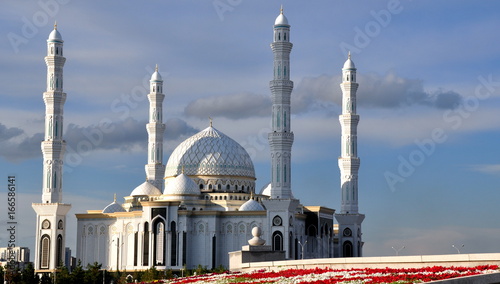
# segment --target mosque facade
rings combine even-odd
[[[212,125],[187,139],[176,147],[165,164],[163,160],[163,137],[166,130],[163,121],[163,80],[157,67],[150,80],[148,137],[148,154],[145,169],[147,180],[131,191],[121,205],[116,199],[102,210],[92,210],[77,214],[77,237],[76,258],[85,266],[96,262],[111,270],[131,271],[147,269],[153,266],[159,269],[173,269],[194,268],[200,265],[208,268],[229,267],[229,252],[240,250],[252,237],[252,227],[260,227],[263,239],[277,251],[284,251],[287,259],[340,257],[345,256],[362,256],[361,226],[364,216],[357,211],[357,171],[360,162],[356,152],[356,129],[359,118],[355,111],[357,84],[355,80],[356,69],[349,56],[343,68],[343,113],[340,118],[342,129],[342,154],[339,160],[342,178],[342,212],[337,217],[339,231],[334,221],[335,210],[320,206],[304,206],[292,194],[291,173],[291,160],[294,137],[291,122],[291,93],[294,85],[290,78],[290,54],[293,46],[290,40],[290,26],[282,10],[274,24],[274,39],[271,45],[274,56],[274,78],[270,82],[272,105],[272,130],[268,135],[271,154],[271,182],[261,190],[256,190],[254,165],[246,150],[235,141]],[[33,203],[37,216],[37,228],[35,256],[35,270],[40,271],[52,271],[62,259],[66,238],[65,217],[71,206],[62,202],[62,160],[65,144],[62,135],[63,106],[66,96],[62,88],[62,71],[65,60],[62,53],[63,41],[56,26],[48,38],[47,73],[47,92],[43,93],[46,106],[46,134],[42,146],[44,157],[44,182],[42,203]]]

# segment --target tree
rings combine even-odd
[[[39,276],[36,274],[32,263],[28,263],[26,267],[23,270],[21,274],[21,283],[26,284],[38,284],[40,281]]]
[[[142,274],[141,281],[151,281],[156,280],[161,278],[161,273],[155,267],[151,267]]]
[[[75,283],[77,282],[72,282],[72,278],[70,273],[67,267],[66,266],[62,266],[57,269],[57,282],[54,284],[62,283],[60,284],[65,284]]]
[[[97,263],[98,262],[95,262],[91,265],[89,264],[85,273],[85,283],[90,284],[97,284],[102,283],[102,276],[101,269],[102,265]]]
[[[85,271],[84,271],[80,260],[79,260],[76,267],[75,268],[72,272],[71,275],[71,279],[70,283],[75,283],[73,284],[79,283],[77,284],[84,283],[85,275]]]

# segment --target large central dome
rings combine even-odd
[[[211,126],[183,141],[173,152],[170,157],[166,166],[165,175],[166,178],[176,176],[182,173],[191,176],[234,176],[249,177],[255,179],[255,173],[253,164],[250,157],[244,148],[235,141]]]

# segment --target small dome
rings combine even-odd
[[[283,13],[283,9],[281,9],[281,11],[280,15],[276,18],[274,26],[278,25],[289,25],[288,22],[287,18],[286,17]]]
[[[152,75],[151,77],[151,81],[162,81],[162,78],[159,72],[158,71],[158,65],[156,65],[155,71]]]
[[[344,64],[343,69],[352,69],[356,70],[355,65],[351,59],[350,51],[348,57],[348,58]]]
[[[109,213],[122,212],[126,212],[126,211],[120,204],[116,202],[116,199],[115,201],[108,205],[103,209],[102,213]]]
[[[174,179],[168,182],[165,187],[164,194],[167,195],[200,195],[201,193],[199,188],[193,180],[183,173],[182,173]]]
[[[269,183],[263,187],[262,188],[260,192],[260,195],[271,197],[271,183]],[[291,194],[291,198],[294,198],[293,191]]]
[[[270,196],[271,196],[271,183],[269,183],[263,187],[260,192],[261,195]]]
[[[252,199],[250,199],[240,206],[239,211],[264,211],[265,209],[260,203]]]
[[[62,37],[58,30],[57,29],[57,24],[54,25],[54,29],[50,34],[48,40],[51,41],[58,41],[63,42]]]
[[[131,192],[130,196],[142,196],[157,195],[161,195],[161,193],[160,189],[159,189],[147,181],[138,186]]]

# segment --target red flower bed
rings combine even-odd
[[[332,269],[326,268],[304,269],[292,269],[277,271],[257,271],[250,273],[232,273],[210,274],[181,278],[170,280],[163,280],[163,283],[179,284],[196,283],[249,283],[287,283],[304,284],[308,283],[319,284],[344,283],[365,283],[369,284],[388,283],[404,283],[427,282],[445,279],[497,272],[499,267],[495,265],[484,265],[473,267],[444,267],[438,266],[421,268],[397,269],[390,268],[378,269]]]

